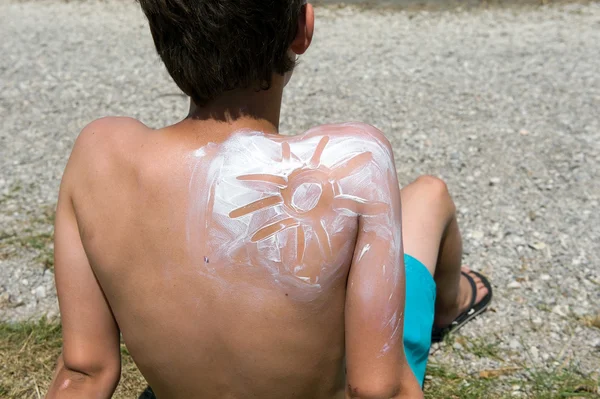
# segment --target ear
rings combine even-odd
[[[290,45],[290,49],[297,55],[303,54],[311,44],[314,30],[314,10],[312,5],[307,3],[308,4],[303,5],[298,20],[298,24],[296,36]]]

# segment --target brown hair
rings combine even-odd
[[[295,62],[288,55],[287,51],[297,32],[297,23],[304,0],[138,0],[148,20],[155,46],[170,75],[181,90],[193,99],[196,104],[205,105],[226,91],[248,88],[254,86],[258,89],[266,89],[270,87],[273,73],[283,74],[293,69]]]

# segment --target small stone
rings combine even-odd
[[[521,129],[519,132],[519,134],[525,136],[525,135],[529,135],[529,131],[525,129]]]
[[[524,238],[518,235],[513,235],[511,238],[512,242],[516,245],[524,245],[526,242]]]
[[[518,340],[514,339],[509,342],[509,347],[514,350],[520,349],[522,346]]]
[[[519,282],[517,281],[513,281],[507,285],[507,288],[515,289],[517,288],[521,288],[522,286],[523,285]]]
[[[551,312],[560,316],[566,316],[566,313],[565,313],[560,305],[557,305],[553,307],[551,311],[553,311]]]
[[[538,358],[539,356],[539,349],[538,351],[537,347],[534,346],[530,348],[530,352],[533,358]]]
[[[477,240],[479,240],[483,238],[484,237],[484,233],[481,231],[474,231],[471,233],[471,237]]]
[[[492,177],[489,182],[489,185],[492,186],[499,184],[501,181],[501,179],[497,177]]]
[[[10,306],[11,308],[15,308],[20,307],[26,305],[23,299],[24,298],[11,296],[9,300],[10,302]]]
[[[52,320],[56,319],[58,316],[58,312],[56,310],[52,309],[48,311],[46,315],[47,319]]]
[[[39,286],[33,290],[33,295],[34,293],[35,297],[39,299],[47,297],[46,296],[46,291],[45,287],[41,286]]]
[[[572,309],[572,313],[577,316],[582,317],[586,316],[589,312],[589,308],[587,307],[575,307]],[[581,305],[586,306],[585,301],[578,301],[578,304]]]
[[[456,342],[452,345],[455,350],[462,351],[464,349],[462,345],[460,343]]]
[[[536,243],[532,243],[528,244],[530,248],[537,250],[542,250],[546,248],[546,244],[542,242],[534,242]]]
[[[5,293],[0,294],[0,307],[1,307],[10,303],[10,296],[8,292],[3,292]]]
[[[27,286],[29,285],[29,281],[26,279],[22,279],[21,282],[21,284]]]
[[[547,274],[543,274],[540,276],[540,280],[545,281],[547,281],[551,279],[551,276]]]

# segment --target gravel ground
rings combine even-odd
[[[399,12],[330,7],[317,9],[317,30],[313,45],[301,62],[285,96],[281,130],[296,133],[316,124],[356,120],[372,123],[382,129],[393,142],[401,184],[427,172],[445,178],[458,205],[465,246],[465,263],[490,275],[496,293],[492,311],[468,325],[451,345],[434,349],[433,359],[469,372],[506,366],[552,368],[573,363],[587,373],[600,369],[600,329],[591,327],[593,316],[600,314],[600,173],[600,3],[512,9],[502,8],[456,12]],[[76,134],[91,120],[106,115],[129,115],[155,127],[176,121],[187,110],[186,100],[171,82],[155,54],[145,20],[133,2],[99,1],[76,2],[3,0],[0,11],[0,320],[19,320],[57,314],[56,297],[48,258],[52,216],[60,177]],[[481,350],[493,351],[493,356],[481,356]]]

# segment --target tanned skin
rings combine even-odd
[[[399,398],[421,398],[422,392],[404,357],[401,332],[391,343],[394,350],[384,357],[374,344],[379,338],[377,323],[365,323],[364,315],[376,314],[377,298],[364,301],[358,293],[365,271],[354,270],[351,252],[343,275],[313,302],[299,302],[285,297],[280,290],[263,289],[264,295],[258,298],[243,290],[224,292],[202,274],[192,273],[195,260],[190,259],[186,238],[186,210],[189,206],[190,167],[186,160],[193,151],[210,143],[221,143],[241,128],[277,135],[282,92],[288,77],[274,75],[272,87],[267,91],[243,90],[227,93],[204,107],[191,106],[190,114],[179,123],[156,131],[131,118],[102,118],[85,127],[76,141],[62,180],[56,216],[55,237],[55,269],[63,331],[63,348],[47,398],[110,398],[120,380],[120,333],[144,377],[150,383],[158,398]],[[312,39],[314,17],[311,5],[305,5],[298,23],[298,33],[289,50],[293,54],[304,54]],[[446,324],[470,299],[459,294],[459,268],[452,262],[451,294],[444,315]],[[455,241],[453,205],[448,205],[435,230]],[[354,235],[346,238],[365,245],[360,229],[361,220],[357,218]],[[433,258],[426,266],[435,273],[439,236]],[[396,301],[403,307],[403,285]],[[244,275],[232,277],[232,284],[244,280]],[[418,256],[420,250],[415,243],[411,255]],[[390,293],[382,291],[376,294],[387,298]],[[350,278],[357,288],[345,285]],[[260,288],[263,283],[252,280]],[[334,241],[332,251],[338,250]]]

